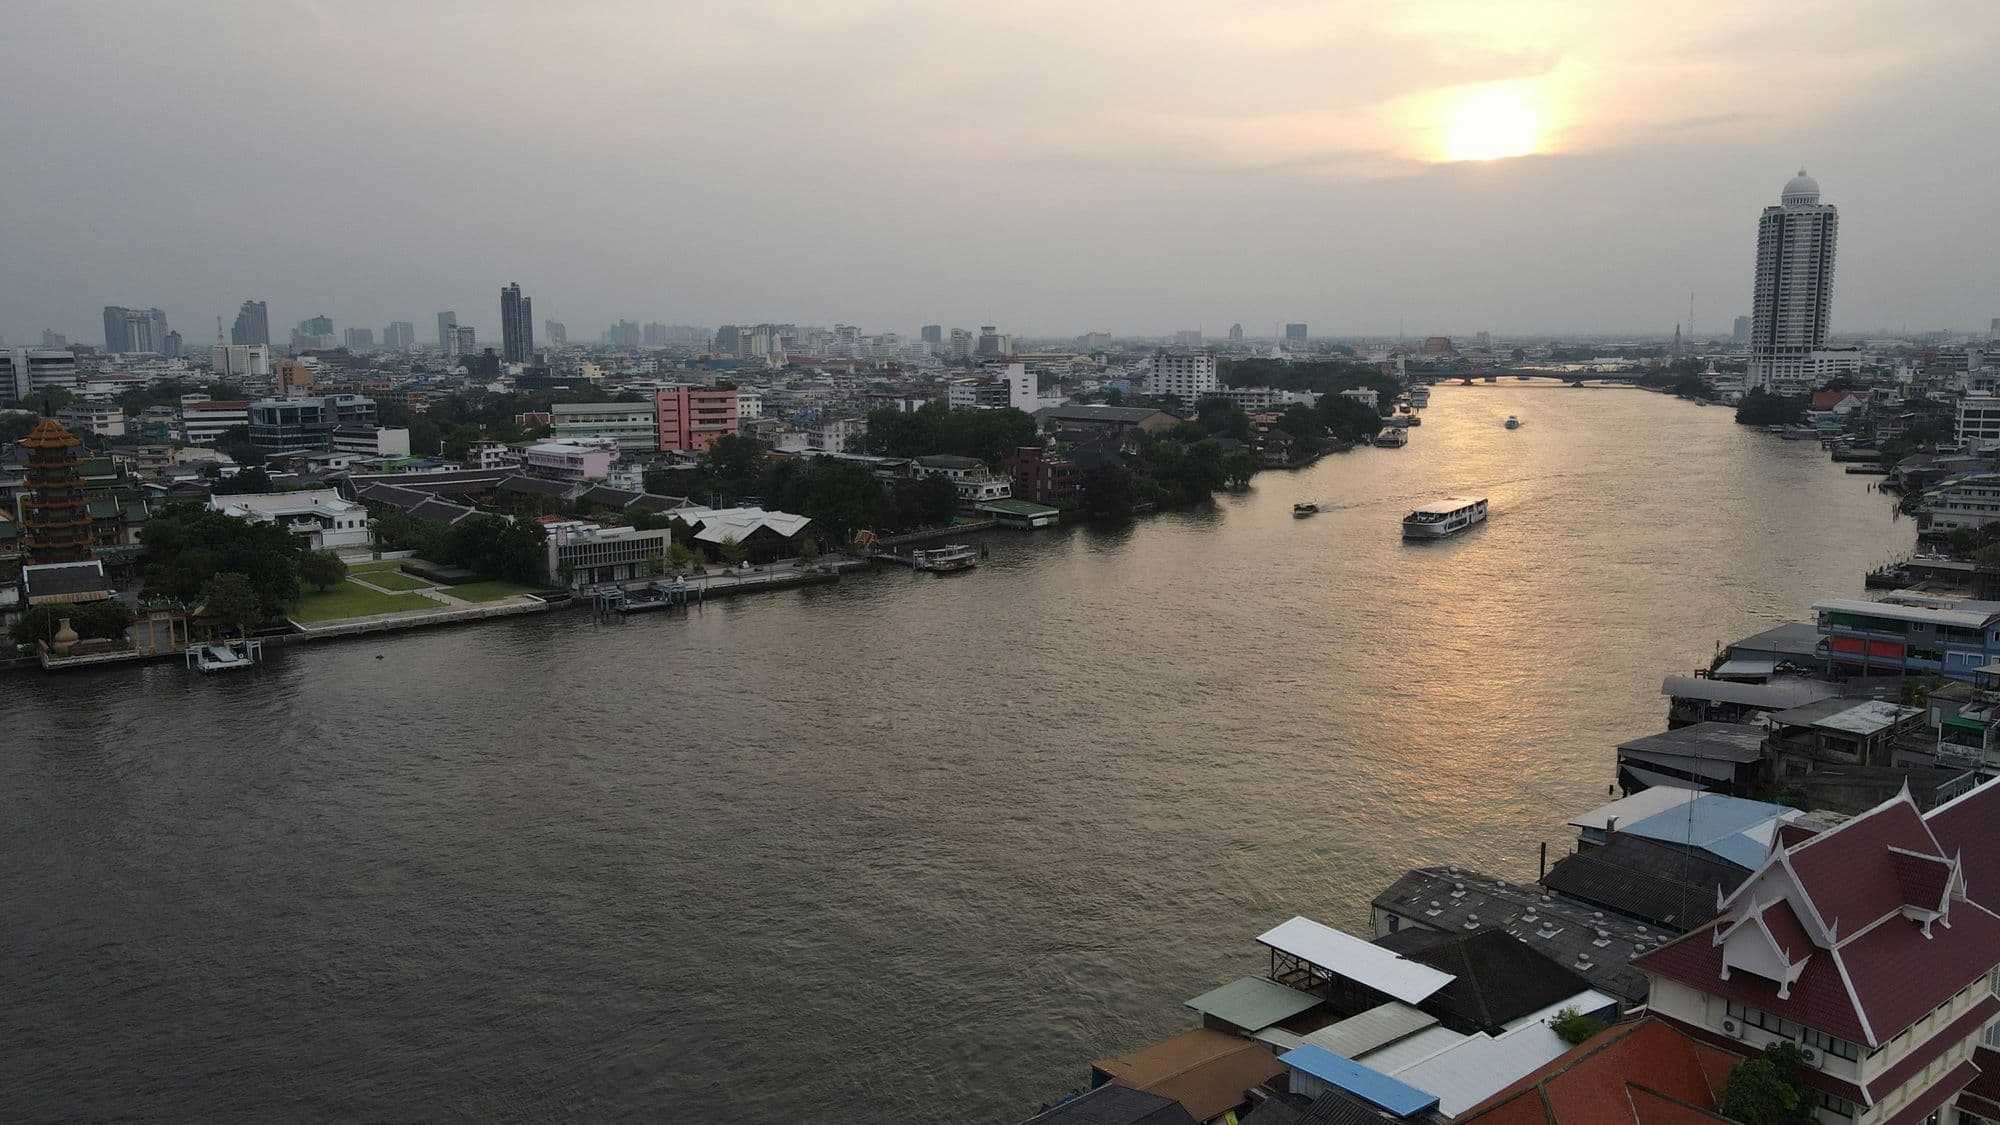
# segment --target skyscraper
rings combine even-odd
[[[926,325],[921,328],[920,337],[922,343],[934,345],[942,344],[944,340],[943,331],[941,325]]]
[[[1733,343],[1748,343],[1751,337],[1752,317],[1747,316],[1737,316],[1734,320],[1732,335]]]
[[[450,342],[445,349],[450,355],[467,356],[474,354],[477,349],[476,333],[472,326],[462,326],[454,325],[451,330]]]
[[[412,322],[397,321],[389,323],[384,330],[382,339],[384,348],[391,350],[408,350],[414,347],[414,327]]]
[[[527,363],[532,356],[534,345],[533,339],[531,299],[523,296],[517,282],[501,289],[502,335],[502,358],[505,363]]]
[[[1287,345],[1302,347],[1306,345],[1308,340],[1308,326],[1304,323],[1287,323],[1284,329],[1284,340]]]
[[[1228,340],[1233,343],[1240,343],[1244,337],[1244,332],[1241,323],[1233,323],[1228,330]]]
[[[344,345],[349,352],[359,352],[373,350],[375,342],[374,333],[372,329],[350,327],[344,331]]]
[[[1758,228],[1750,354],[1746,383],[1778,394],[1798,394],[1835,374],[1838,357],[1823,353],[1828,330],[1838,222],[1837,208],[1820,202],[1820,186],[1802,169],[1782,190],[1780,204],[1763,209]]]
[[[456,343],[454,333],[457,326],[457,319],[455,311],[445,311],[437,314],[438,337],[438,345],[441,351],[452,353]]]
[[[553,319],[545,320],[545,335],[550,346],[562,346],[567,344],[567,332],[565,323]]]
[[[115,353],[159,353],[166,347],[168,328],[165,314],[157,308],[133,309],[116,306],[105,306],[103,314],[106,350]]]
[[[63,349],[68,347],[68,337],[45,328],[42,333],[42,347],[46,349]],[[2000,321],[1996,321],[1996,328],[2000,328]]]
[[[266,302],[246,299],[242,304],[232,326],[230,342],[236,344],[270,344],[268,315]]]

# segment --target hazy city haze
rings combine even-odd
[[[500,341],[499,287],[514,280],[579,340],[613,320],[849,322],[908,331],[923,323],[998,324],[1022,334],[1149,333],[1306,320],[1315,334],[1671,330],[1696,293],[1696,328],[1706,336],[1748,310],[1757,214],[1804,165],[1843,214],[1834,330],[1972,328],[2000,314],[1995,198],[2000,10],[1990,3],[1683,4],[945,3],[214,3],[8,3],[10,92],[0,134],[15,161],[4,183],[0,333],[30,343],[44,327],[97,343],[102,305],[159,306],[195,346],[246,297],[269,299],[273,334],[311,314],[370,329],[452,308],[487,341]]]

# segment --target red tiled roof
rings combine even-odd
[[[2000,1119],[2000,1052],[1990,1047],[1981,1046],[1976,1048],[1972,1060],[1982,1073],[1960,1093],[1959,1106],[1987,1118]]]
[[[1789,848],[1817,834],[1819,829],[1796,822],[1784,822],[1777,826],[1775,840],[1778,847]]]
[[[1895,1115],[1885,1120],[1881,1125],[1914,1125],[1925,1120],[1955,1094],[1971,1083],[1980,1074],[1977,1066],[1968,1060],[1955,1068],[1928,1090],[1914,1099]]]
[[[1821,920],[1841,939],[1904,906],[1904,891],[1890,848],[1921,854],[1939,855],[1936,843],[1913,804],[1899,797],[1792,848],[1787,854],[1788,863]]]
[[[1961,859],[1968,897],[1991,909],[2000,910],[2000,831],[1994,831],[1993,826],[2000,823],[2000,781],[1992,781],[1932,811],[1925,820],[1944,853]]]
[[[1837,954],[1879,1044],[1890,1040],[1968,984],[1981,978],[2000,961],[2000,918],[1976,904],[1960,900],[1951,912],[1950,925],[1934,924],[1928,939],[1916,922],[1894,919],[1843,945]]]
[[[1817,391],[1812,397],[1810,404],[1810,409],[1817,410],[1826,410],[1838,404],[1850,396],[1850,392],[1835,390]]]
[[[1764,923],[1786,954],[1788,963],[1795,965],[1804,960],[1818,949],[1787,900],[1781,899],[1764,908],[1762,915]]]
[[[1743,971],[1734,971],[1727,981],[1721,978],[1723,948],[1711,941],[1715,928],[1728,920],[1726,916],[1638,958],[1634,963],[1643,970],[1689,984],[1702,991],[1737,1001],[1852,1041],[1875,1045],[1864,1028],[1859,1011],[1851,1000],[1834,954],[1817,951],[1790,990],[1789,998],[1780,999],[1776,983]]]
[[[1514,1083],[1454,1120],[1489,1125],[1679,1125],[1727,1120],[1715,1112],[1728,1069],[1742,1057],[1701,1043],[1655,1017],[1610,1028]]]
[[[2000,999],[1988,995],[1950,1025],[1936,1033],[1920,1047],[1910,1052],[1867,1084],[1869,1098],[1879,1101],[1953,1047],[1980,1033],[1984,1026],[2000,1013]]]
[[[1893,849],[1888,856],[1902,888],[1906,904],[1934,911],[1943,900],[1945,892],[1950,883],[1951,863],[1940,856],[1916,855]]]

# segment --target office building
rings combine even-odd
[[[567,342],[567,330],[564,322],[551,319],[545,321],[545,335],[549,346],[554,347],[566,346]]]
[[[125,419],[122,409],[116,405],[81,402],[76,402],[59,409],[55,417],[64,427],[73,433],[86,432],[106,437],[121,437],[126,435]]]
[[[344,331],[344,343],[347,350],[351,352],[359,352],[373,350],[375,343],[375,335],[372,329],[360,328],[349,328]]]
[[[250,403],[246,400],[206,400],[190,401],[184,398],[182,408],[182,438],[189,445],[213,445],[222,434],[238,426],[247,426]]]
[[[557,439],[607,438],[614,441],[622,452],[654,452],[658,447],[657,417],[654,405],[650,403],[610,402],[556,403],[551,407],[551,433]]]
[[[706,451],[722,437],[739,432],[739,408],[736,391],[682,384],[661,389],[655,395],[655,411],[657,422],[657,448],[661,451]]]
[[[106,306],[103,311],[106,352],[121,354],[161,354],[167,345],[168,326],[165,314],[159,308],[133,309],[116,306]]]
[[[1752,319],[1749,315],[1735,317],[1732,332],[1732,342],[1739,344],[1746,344],[1751,340],[1752,326]]]
[[[378,424],[375,401],[364,396],[343,394],[303,398],[265,400],[251,403],[248,412],[249,441],[268,452],[331,451],[333,431],[345,427],[373,428]]]
[[[1799,394],[1830,377],[1825,370],[1832,358],[1824,354],[1828,329],[1838,227],[1837,208],[1820,202],[1820,186],[1803,169],[1784,187],[1779,205],[1766,207],[1759,219],[1749,361],[1746,382],[1752,388],[1782,394]]]
[[[270,337],[267,304],[263,301],[245,299],[242,304],[232,326],[230,342],[239,345],[269,345]]]
[[[225,379],[260,378],[268,377],[271,372],[269,349],[266,344],[217,344],[212,347],[211,367],[217,377]]]
[[[532,327],[532,298],[524,297],[518,283],[512,283],[501,290],[502,336],[502,358],[505,363],[513,364],[526,363],[531,359],[534,347]]]
[[[77,384],[77,371],[74,354],[66,350],[39,348],[18,348],[9,350],[0,348],[0,405],[33,405],[33,400],[43,391],[53,389],[73,392]]]
[[[1240,323],[1233,323],[1228,331],[1228,340],[1232,343],[1239,343],[1243,341],[1244,337],[1244,331]]]
[[[932,345],[941,345],[944,341],[943,328],[939,325],[927,325],[920,328],[920,338],[922,343]],[[2000,325],[2000,320],[1995,322]]]
[[[1172,353],[1161,351],[1149,358],[1145,371],[1144,387],[1147,395],[1178,398],[1184,407],[1192,407],[1202,399],[1215,393],[1218,388],[1216,360],[1213,355],[1202,353]]]
[[[453,334],[457,326],[457,318],[454,310],[437,313],[438,343],[440,350],[450,354],[455,352],[457,341]]]
[[[43,349],[66,349],[69,344],[66,336],[48,329],[44,329],[41,334]]]
[[[340,346],[339,337],[335,334],[332,319],[322,315],[302,320],[291,333],[291,344],[293,352],[318,351],[330,351]]]
[[[1199,348],[1203,342],[1203,333],[1198,330],[1176,330],[1174,337],[1174,346],[1180,348]]]
[[[182,334],[177,330],[170,330],[165,334],[161,354],[169,358],[177,358],[182,354],[183,340]]]
[[[476,332],[472,326],[454,325],[450,330],[445,350],[450,354],[460,356],[471,356],[477,353]]]
[[[1013,349],[1011,337],[997,332],[997,327],[988,325],[980,328],[975,348],[975,354],[980,357],[998,357],[1012,354]]]
[[[1289,346],[1304,347],[1308,342],[1308,326],[1304,323],[1287,323],[1284,328],[1284,341]]]
[[[414,326],[412,322],[396,321],[386,326],[383,333],[382,344],[385,349],[392,350],[407,351],[415,347]]]

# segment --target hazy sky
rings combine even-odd
[[[1684,4],[1114,0],[736,0],[720,3],[469,0],[0,0],[9,42],[0,185],[0,329],[11,343],[35,343],[43,326],[100,344],[102,304],[159,305],[194,344],[247,295],[269,299],[275,336],[312,313],[372,329],[405,318],[428,340],[441,308],[497,338],[499,286],[515,280],[576,338],[592,338],[611,320],[852,322],[873,330],[992,323],[1023,334],[1150,333],[1306,320],[1316,334],[1672,330],[1694,291],[1696,328],[1707,334],[1748,308],[1756,214],[1804,164],[1842,212],[1835,329],[1981,327],[2000,312],[2000,5],[1987,0]]]

